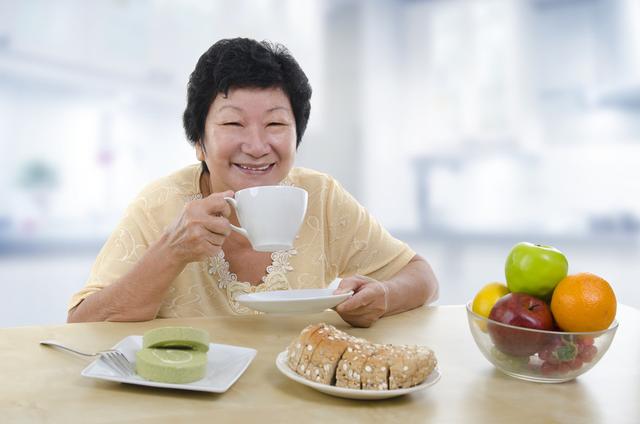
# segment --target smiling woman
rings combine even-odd
[[[256,313],[237,302],[238,295],[268,291],[326,287],[337,277],[342,277],[337,293],[353,291],[355,295],[335,307],[342,318],[354,326],[369,326],[381,317],[414,308],[437,298],[438,284],[428,263],[402,242],[394,238],[336,181],[328,175],[294,166],[295,157],[309,118],[311,90],[306,75],[284,46],[238,38],[219,41],[203,54],[190,78],[183,121],[187,137],[194,147],[201,165],[191,165],[147,186],[134,201],[98,256],[85,287],[73,296],[69,305],[69,321],[124,321],[147,320],[159,317],[205,316]],[[239,221],[225,200],[241,189],[268,185],[287,185],[303,188],[309,195],[306,216],[291,249],[267,253],[255,251],[247,239],[229,230]]]
[[[284,179],[293,166],[296,146],[295,118],[287,96],[281,88],[235,88],[229,90],[228,95],[217,95],[211,106],[205,122],[205,134],[196,144],[197,158],[206,164],[206,170],[203,174],[203,178],[209,177],[207,190],[203,195],[230,190],[237,191],[243,188],[261,185],[275,185]],[[216,169],[216,174],[209,174],[208,169]]]

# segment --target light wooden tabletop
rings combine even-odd
[[[137,423],[192,422],[373,422],[520,423],[640,423],[640,311],[621,305],[618,312],[619,329],[608,352],[595,367],[574,381],[561,384],[543,384],[520,381],[500,373],[485,359],[475,345],[468,328],[464,306],[424,307],[399,315],[382,319],[369,329],[351,329],[333,312],[311,315],[275,315],[159,320],[141,323],[97,323],[0,329],[0,412],[2,422],[133,422]],[[277,370],[274,359],[306,324],[322,321],[330,323],[352,334],[380,343],[421,344],[431,347],[438,357],[442,380],[429,388],[409,395],[382,401],[359,401],[332,397],[290,380]],[[90,379],[79,375],[90,361],[60,351],[40,346],[39,340],[52,339],[89,351],[109,348],[128,335],[141,334],[152,328],[168,325],[189,325],[209,330],[213,342],[256,348],[258,353],[248,369],[226,393],[218,394],[151,388]]]

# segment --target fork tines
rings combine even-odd
[[[129,376],[134,373],[133,366],[125,356],[121,352],[117,351],[107,351],[101,353],[100,358],[112,368],[124,376]]]

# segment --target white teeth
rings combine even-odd
[[[266,165],[262,167],[251,167],[243,165],[238,164],[239,167],[243,169],[254,171],[263,171],[267,169],[272,165],[270,164]]]

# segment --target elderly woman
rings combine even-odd
[[[393,238],[339,183],[328,175],[294,166],[295,156],[309,119],[311,90],[306,75],[284,46],[238,38],[219,41],[201,56],[189,80],[186,110],[183,117],[186,134],[200,163],[186,167],[147,186],[133,202],[97,257],[86,286],[71,298],[67,321],[137,321],[158,318],[241,314],[255,313],[235,302],[238,295],[252,292],[327,287],[336,277],[342,277],[338,292],[352,290],[356,293],[334,309],[351,325],[367,327],[381,317],[415,308],[437,297],[438,283],[428,263],[402,242]],[[230,224],[238,225],[237,218],[223,198],[247,187],[280,184],[302,187],[309,193],[307,214],[292,249],[268,253],[254,251],[247,239],[230,230]]]

